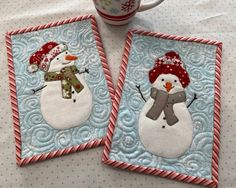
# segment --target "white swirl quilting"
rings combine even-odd
[[[90,117],[90,122],[93,127],[102,128],[106,128],[108,124],[109,116],[110,118],[110,113],[108,113],[110,106],[110,105],[111,104],[103,102],[105,103],[104,104],[96,103],[93,104],[93,108],[92,110],[93,116]]]
[[[137,121],[138,120],[134,118],[135,114],[134,112],[128,109],[125,108],[127,107],[122,107],[121,105],[120,110],[120,116],[123,118],[119,118],[118,122],[117,123],[123,126],[122,127],[123,130],[128,132],[133,131],[133,126]]]
[[[91,141],[98,138],[104,137],[108,123],[110,111],[111,111],[111,102],[110,97],[96,44],[91,27],[91,23],[89,19],[84,21],[76,22],[46,29],[33,32],[26,33],[19,35],[14,35],[12,38],[12,44],[17,87],[17,94],[20,120],[22,143],[22,158],[29,157],[37,154],[46,153],[51,151],[68,147]],[[38,71],[32,74],[27,72],[27,68],[31,54],[38,50],[43,45],[49,41],[53,41],[59,43],[66,43],[71,53],[78,56],[80,58],[75,62],[81,72],[87,67],[89,70],[89,74],[83,74],[85,80],[93,95],[93,110],[88,120],[78,128],[77,127],[66,130],[59,131],[52,128],[46,123],[41,114],[40,107],[40,92],[34,95],[32,94],[32,90],[40,87],[44,85],[44,81],[43,78],[44,74],[42,71]]]
[[[66,147],[68,147],[72,144],[71,139],[72,141],[71,131],[69,130],[64,130],[66,131],[61,131],[57,132],[54,138],[55,143],[57,148],[62,148],[62,149]]]
[[[46,151],[52,151],[50,150],[54,149],[54,133],[52,129],[46,124],[38,124],[29,128],[23,136],[25,140],[25,146],[32,151],[34,152],[32,153],[38,153],[36,154]]]
[[[23,122],[24,125],[25,123],[25,126],[30,127],[32,127],[38,124],[42,123],[43,119],[42,115],[40,113],[42,112],[38,109],[33,110],[29,111],[28,111],[24,117]]]
[[[74,128],[72,131],[72,139],[73,139],[75,143],[79,144],[87,142],[92,139],[96,139],[94,138],[93,137],[94,129],[89,126],[90,125],[86,125],[80,128]]]
[[[126,76],[117,122],[112,142],[110,158],[116,160],[144,166],[162,168],[160,169],[170,170],[198,177],[211,178],[211,154],[213,138],[213,107],[214,95],[215,55],[216,47],[203,44],[160,39],[156,38],[137,35],[133,34],[132,44]],[[187,98],[187,103],[189,103],[196,92],[198,98],[189,108],[193,121],[194,131],[194,135],[191,147],[180,157],[176,159],[168,159],[153,155],[145,150],[140,141],[137,129],[139,115],[144,103],[135,85],[139,85],[143,95],[147,100],[150,96],[150,91],[151,85],[148,78],[148,71],[152,68],[156,58],[162,56],[167,52],[173,50],[179,53],[190,76],[191,82],[189,86],[186,90]]]

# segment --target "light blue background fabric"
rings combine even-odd
[[[91,27],[90,20],[83,20],[85,21],[76,22],[38,31],[22,34],[12,36],[12,46],[14,61],[14,65],[16,77],[17,91],[17,95],[19,110],[22,144],[22,158],[23,158],[64,148],[88,142],[105,136],[107,126],[111,109],[111,102],[109,93],[103,71],[95,41]],[[35,73],[28,73],[27,68],[30,56],[42,46],[43,45],[50,41],[61,43],[66,43],[70,52],[78,56],[80,58],[76,61],[76,65],[81,71],[88,67],[90,73],[85,75],[85,79],[93,95],[93,107],[91,116],[84,124],[79,127],[63,130],[57,130],[48,125],[43,118],[40,109],[40,92],[34,95],[32,93],[32,89],[38,88],[44,85],[44,72],[39,70]],[[74,112],[66,112],[70,114]]]
[[[110,154],[110,158],[114,160],[121,161],[133,164],[158,168],[166,170],[170,170],[189,175],[207,178],[211,179],[211,163],[213,139],[214,86],[215,72],[215,58],[216,46],[208,45],[197,43],[161,39],[153,37],[144,36],[133,34],[132,43],[129,59],[124,87],[122,93],[122,97],[119,109],[118,117],[112,142],[112,146]],[[186,90],[188,105],[196,92],[198,98],[189,108],[193,122],[194,132],[193,140],[191,146],[188,151],[178,158],[172,159],[163,158],[152,154],[145,150],[144,146],[140,142],[138,131],[138,125],[139,115],[141,110],[145,104],[135,86],[140,84],[143,95],[147,100],[150,96],[150,91],[151,85],[148,78],[148,73],[152,68],[157,58],[163,56],[167,51],[175,50],[179,54],[190,77],[191,81]]]

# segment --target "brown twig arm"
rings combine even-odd
[[[194,97],[191,101],[187,106],[188,109],[197,98],[196,92],[195,94],[194,92]]]
[[[143,100],[146,102],[146,100],[143,95],[140,88],[140,85],[136,85],[136,87],[138,90]]]

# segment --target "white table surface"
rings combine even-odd
[[[223,45],[222,76],[222,114],[221,143],[219,179],[219,187],[227,188],[236,187],[236,135],[236,116],[235,112],[236,108],[236,83],[235,79],[236,73],[236,4],[235,0],[190,0],[186,1],[180,0],[167,0],[157,8],[141,13],[137,14],[133,22],[128,25],[117,27],[104,24],[97,14],[94,8],[91,0],[22,0],[0,0],[0,7],[0,106],[0,188],[17,187],[29,188],[48,187],[52,188],[57,187],[76,187],[85,188],[104,187],[125,188],[130,187],[139,188],[179,188],[200,187],[157,177],[130,172],[109,167],[100,163],[102,147],[97,148],[38,163],[21,168],[17,167],[15,163],[15,149],[12,122],[8,83],[7,60],[5,45],[5,32],[29,26],[33,26],[76,16],[87,14],[95,14],[97,19],[107,55],[109,64],[113,78],[114,86],[117,82],[126,31],[130,28],[139,28],[147,30],[179,35],[202,37],[222,41]]]

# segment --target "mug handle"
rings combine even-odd
[[[153,1],[149,3],[141,4],[138,10],[138,12],[141,12],[152,8],[162,3],[164,0],[153,0]]]

